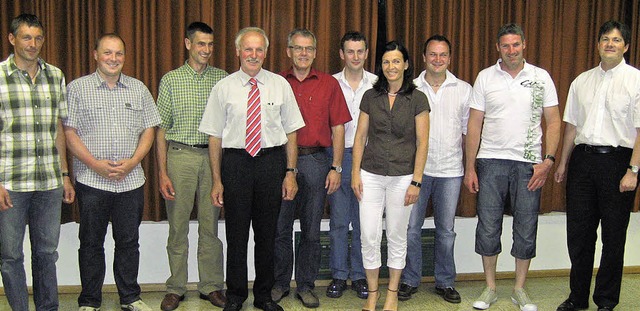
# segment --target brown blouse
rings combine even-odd
[[[360,106],[360,110],[369,115],[369,126],[367,136],[367,143],[365,147],[361,166],[364,171],[385,176],[397,176],[413,174],[416,150],[416,129],[415,116],[426,110],[430,111],[428,100],[425,94],[415,88],[411,94],[398,94],[391,110],[389,108],[389,101],[386,93],[380,95],[375,89],[369,89],[363,96]]]

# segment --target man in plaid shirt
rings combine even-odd
[[[37,310],[58,310],[58,299],[56,271],[57,251],[60,229],[61,202],[72,203],[75,195],[68,176],[64,135],[60,119],[67,117],[65,79],[61,70],[45,62],[39,56],[44,40],[43,26],[35,15],[22,14],[12,20],[8,37],[15,50],[6,60],[0,63],[0,268],[6,297],[12,310],[29,310],[28,295],[24,265],[23,243],[27,221],[30,231],[34,301]]]
[[[139,80],[122,74],[125,57],[125,43],[117,34],[107,34],[99,38],[93,54],[97,62],[97,71],[73,81],[68,85],[69,118],[64,123],[69,150],[74,154],[74,172],[80,210],[80,220],[79,237],[80,241],[79,260],[82,291],[78,299],[80,310],[90,311],[99,309],[102,301],[101,291],[105,273],[104,241],[108,225],[111,220],[115,245],[114,274],[122,309],[137,311],[152,310],[140,298],[140,287],[137,281],[139,265],[139,226],[141,222],[144,203],[144,190],[145,176],[140,163],[153,145],[155,127],[161,121],[152,96],[146,86]]]
[[[162,121],[156,135],[157,158],[159,170],[159,189],[165,201],[169,228],[167,250],[171,275],[166,281],[167,291],[160,308],[164,311],[176,309],[187,291],[186,284],[188,280],[187,266],[189,241],[188,237],[190,216],[196,201],[198,208],[198,266],[199,278],[198,287],[200,298],[210,301],[213,305],[223,308],[226,302],[224,294],[223,247],[218,235],[218,217],[221,209],[213,205],[210,195],[213,183],[209,161],[208,135],[197,131],[211,90],[216,83],[228,75],[224,70],[209,66],[208,62],[213,52],[213,30],[206,23],[194,22],[187,27],[185,42],[189,57],[184,65],[166,74],[162,79],[159,86],[158,107]]]

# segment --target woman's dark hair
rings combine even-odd
[[[416,87],[412,80],[413,74],[413,66],[411,62],[409,62],[409,55],[408,51],[405,46],[401,43],[397,41],[391,41],[386,44],[381,54],[380,59],[386,53],[390,51],[399,51],[403,56],[403,61],[408,62],[408,68],[404,72],[402,85],[397,94],[402,94],[411,93]],[[385,78],[382,68],[382,64],[377,69],[376,73],[378,77],[377,81],[372,87],[379,93],[387,93],[389,89],[389,84],[386,77]]]

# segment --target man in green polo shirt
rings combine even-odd
[[[225,307],[226,300],[223,290],[224,283],[222,243],[218,237],[218,218],[220,209],[212,204],[210,193],[213,185],[208,152],[208,135],[199,132],[198,128],[212,88],[218,81],[227,76],[227,72],[209,65],[208,61],[213,51],[213,30],[206,23],[194,22],[187,27],[185,42],[189,57],[184,65],[167,73],[160,82],[157,104],[162,120],[156,136],[157,156],[159,171],[159,185],[160,191],[165,200],[169,227],[167,250],[171,275],[166,282],[167,292],[161,304],[161,309],[165,311],[176,309],[187,290],[188,273],[187,269],[189,220],[195,201],[198,208],[198,264],[199,278],[198,287],[200,298],[210,301],[214,306]]]

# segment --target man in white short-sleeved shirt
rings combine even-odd
[[[523,55],[526,45],[523,30],[517,24],[506,24],[498,32],[496,48],[501,57],[496,64],[479,72],[474,86],[466,142],[466,159],[464,185],[473,193],[477,193],[477,204],[478,224],[476,230],[475,250],[482,258],[487,286],[481,295],[472,305],[477,309],[486,309],[497,300],[495,277],[498,254],[502,251],[501,241],[502,221],[507,195],[509,195],[513,217],[513,243],[510,254],[515,257],[516,275],[514,289],[510,299],[524,311],[536,311],[537,307],[528,296],[524,287],[531,259],[535,257],[537,226],[541,189],[545,182],[555,160],[554,156],[559,140],[560,122],[557,95],[553,81],[546,71],[525,61]],[[545,156],[542,155],[542,132],[541,123],[543,116],[545,120]]]
[[[237,33],[235,42],[237,55],[240,61],[240,69],[218,82],[212,90],[198,130],[209,135],[209,153],[213,179],[212,200],[215,207],[224,207],[227,242],[226,311],[239,311],[248,296],[247,253],[250,225],[253,229],[255,243],[254,256],[256,278],[253,284],[254,307],[267,311],[283,311],[282,307],[271,299],[271,289],[274,283],[274,251],[276,226],[282,200],[293,200],[298,190],[296,179],[297,169],[297,130],[305,125],[289,83],[283,77],[261,68],[270,43],[263,29],[248,26]],[[258,134],[250,129],[257,128]]]
[[[598,305],[598,310],[613,310],[619,303],[627,230],[636,192],[640,162],[640,153],[637,148],[640,144],[640,71],[626,63],[623,56],[630,46],[631,32],[627,26],[616,21],[608,21],[601,26],[597,40],[597,46],[601,61],[598,66],[579,75],[571,84],[564,114],[565,127],[562,154],[555,176],[557,182],[562,182],[566,175],[567,243],[569,256],[571,260],[570,295],[556,310],[561,311],[583,310],[589,308],[589,297],[599,225],[602,238],[602,252],[592,301]]]

